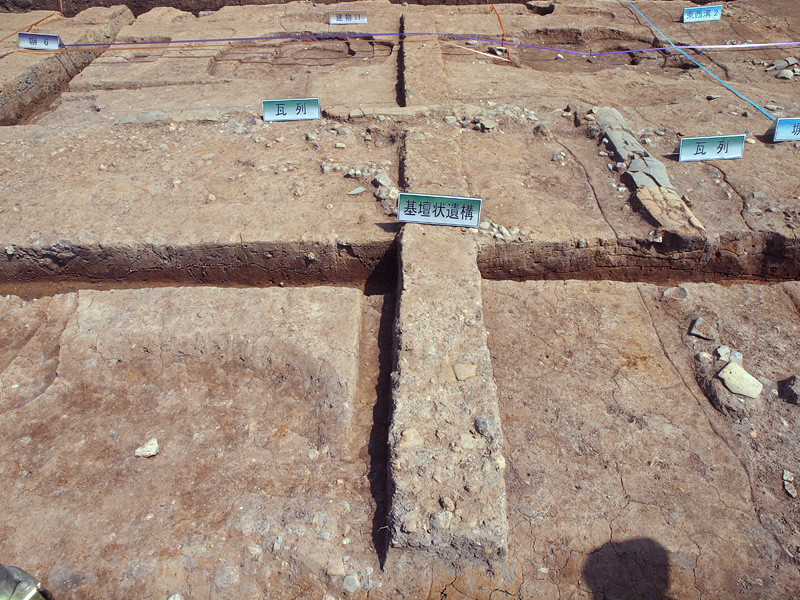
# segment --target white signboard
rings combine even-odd
[[[321,114],[319,98],[302,98],[299,99],[263,100],[262,103],[263,121],[286,121],[319,119]]]
[[[478,227],[482,200],[478,198],[459,197],[401,193],[398,202],[398,221],[437,225],[444,225],[464,227]]]
[[[353,10],[333,10],[329,11],[329,25],[335,25],[367,24],[367,10]]]
[[[58,50],[61,44],[59,36],[55,35],[36,33],[18,32],[18,47],[23,49],[42,50]]]
[[[685,8],[683,14],[683,23],[692,23],[696,22],[721,20],[722,5],[717,6],[710,6],[694,8]]]
[[[682,138],[680,143],[679,162],[727,159],[735,159],[742,158],[744,145],[745,134],[738,135],[688,138]]]

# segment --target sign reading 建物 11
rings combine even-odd
[[[303,98],[301,99],[263,100],[262,103],[263,121],[282,121],[305,120],[320,119],[320,106],[318,98]]]
[[[745,137],[744,133],[739,135],[687,138],[680,139],[679,162],[742,158]]]
[[[773,141],[778,142],[787,141],[800,140],[800,118],[781,118],[776,121],[773,138]]]
[[[18,47],[23,49],[44,50],[58,50],[61,44],[59,35],[44,34],[38,33],[18,32]]]
[[[683,14],[683,23],[684,23],[719,20],[721,19],[722,5],[717,6],[710,6],[694,8],[685,8]]]
[[[329,24],[332,25],[355,24],[367,24],[367,10],[331,10],[329,13]]]
[[[479,223],[482,199],[476,198],[401,193],[398,200],[398,222],[408,222],[437,225],[444,225],[464,227],[477,227]]]

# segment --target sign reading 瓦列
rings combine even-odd
[[[36,33],[18,32],[18,47],[23,49],[44,50],[58,50],[61,44],[59,35],[55,35]]]
[[[778,142],[785,141],[800,140],[800,118],[781,118],[777,120],[774,131],[773,141]]]
[[[685,8],[683,14],[683,23],[691,23],[696,22],[720,20],[722,11],[722,5],[710,6],[694,8]]]
[[[332,25],[367,24],[367,10],[331,10],[329,13],[329,24]]]
[[[320,119],[320,104],[318,98],[305,98],[301,99],[262,100],[263,121],[284,121],[305,120]]]
[[[401,193],[398,202],[398,221],[426,224],[466,227],[478,227],[482,200],[477,198],[416,194]]]
[[[679,162],[742,158],[745,138],[744,134],[737,135],[689,138],[682,138],[680,143],[679,156]]]

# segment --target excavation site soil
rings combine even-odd
[[[58,600],[129,598],[168,600],[264,598],[334,600],[394,598],[580,600],[786,599],[800,597],[800,25],[797,1],[547,0],[505,4],[366,1],[235,5],[218,0],[136,3],[3,0],[0,11],[0,563],[25,569]],[[479,215],[466,210],[466,199],[480,199]]]

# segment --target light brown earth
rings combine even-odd
[[[54,53],[19,52],[14,34],[50,13],[0,13],[0,74],[0,312],[0,562],[25,568],[59,598],[297,598],[786,599],[800,596],[800,416],[789,378],[800,375],[800,188],[796,176],[800,143],[771,143],[768,118],[672,50],[587,58],[567,51],[604,52],[667,45],[624,1],[586,0],[495,5],[405,6],[380,0],[343,5],[215,6],[200,15],[163,6],[135,17],[125,8],[95,8],[66,19],[56,14],[33,28],[75,43],[112,40],[129,45]],[[688,1],[640,0],[635,5],[677,43],[793,42],[800,32],[800,15],[793,1],[733,0],[718,23],[682,25],[679,16]],[[697,60],[776,116],[799,117],[798,79],[778,80],[768,64],[800,51],[792,47],[692,53]],[[470,229],[397,224],[396,191],[482,197],[482,227]],[[638,151],[664,164],[671,186],[636,188],[601,120],[617,113]],[[743,160],[679,163],[672,153],[681,136],[747,133]],[[320,97],[321,120],[264,124],[262,98]],[[716,378],[726,346],[764,389],[747,403]],[[367,8],[370,24],[338,30],[326,23],[328,9]],[[501,39],[503,23],[511,63],[487,54]],[[155,436],[161,449],[153,458],[136,457],[135,450]],[[181,41],[254,37],[283,39],[187,43]]]

